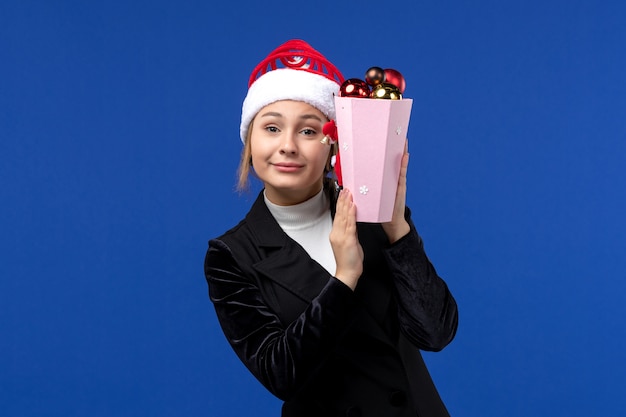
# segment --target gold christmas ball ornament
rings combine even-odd
[[[370,97],[376,99],[381,99],[402,100],[402,94],[399,88],[391,83],[381,82],[373,88]]]

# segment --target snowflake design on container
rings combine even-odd
[[[347,151],[349,147],[347,143],[343,143],[342,147],[344,151]]]
[[[401,126],[397,126],[396,130],[396,134],[399,135],[402,133],[402,129]]]
[[[360,194],[364,194],[363,195],[367,194],[369,190],[367,186],[363,185],[361,186],[360,186],[359,190]]]

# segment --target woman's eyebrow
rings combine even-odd
[[[313,119],[322,122],[324,121],[318,116],[314,114],[304,114],[298,117],[303,120]],[[281,113],[277,112],[270,111],[260,115],[260,117],[277,117],[282,118],[283,116]]]
[[[300,119],[305,119],[303,120],[309,119],[313,119],[317,120],[321,122],[323,122],[321,118],[314,114],[305,114],[301,116],[300,115]]]
[[[283,117],[281,113],[275,112],[269,112],[262,114],[261,117]]]

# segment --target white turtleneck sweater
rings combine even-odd
[[[322,189],[317,195],[302,203],[289,206],[279,206],[269,201],[264,194],[264,200],[270,212],[286,234],[302,246],[310,256],[327,270],[330,274],[334,275],[336,271],[336,264],[329,237],[332,226],[332,222],[328,198]]]

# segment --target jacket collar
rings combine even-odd
[[[246,217],[247,222],[257,246],[264,255],[253,267],[264,276],[284,288],[307,304],[316,297],[323,289],[332,275],[310,257],[302,247],[285,233],[269,211],[264,200],[263,191],[261,191],[252,206]],[[357,293],[363,301],[363,312],[362,319],[353,324],[358,328],[389,344],[388,336],[381,330],[380,321],[385,314],[391,294],[388,289],[381,287],[379,281],[365,275],[357,288]],[[334,214],[335,198],[331,203],[331,213]],[[331,199],[336,195],[332,190]],[[379,321],[379,325],[374,325],[374,321]],[[284,271],[293,271],[287,275]]]
[[[286,234],[271,214],[265,203],[262,190],[245,218],[257,245],[264,256],[253,267],[268,279],[273,281],[308,303],[319,294],[332,275],[308,255],[304,248]],[[285,271],[294,271],[289,274]]]
[[[247,222],[254,236],[260,247],[272,247],[279,248],[285,245],[289,239],[271,214],[264,201],[263,189],[257,197],[246,217]]]

